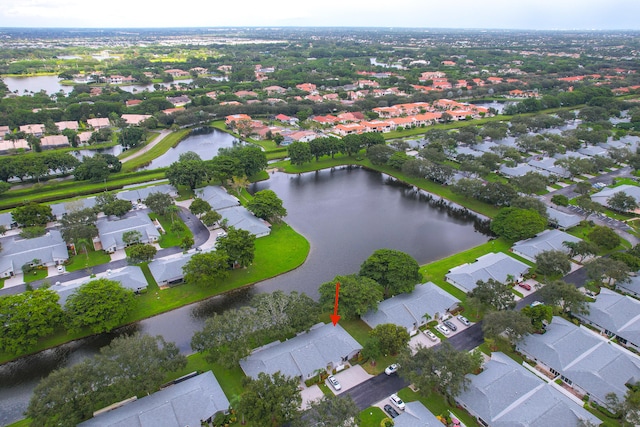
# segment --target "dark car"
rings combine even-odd
[[[456,331],[457,329],[456,325],[452,322],[450,321],[446,321],[444,322],[445,326],[446,326],[453,331]]]
[[[390,405],[388,404],[384,406],[384,410],[391,418],[395,418],[399,416],[399,413]]]

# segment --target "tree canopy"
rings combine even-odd
[[[412,292],[416,285],[423,279],[419,271],[419,265],[415,259],[406,253],[397,250],[389,249],[378,249],[361,265],[359,275],[370,278],[382,286],[386,297],[401,293],[407,293]]]
[[[346,276],[336,276],[333,281],[324,283],[319,287],[320,303],[326,309],[332,310],[334,306],[335,296],[336,282],[340,282],[339,307],[339,313],[345,320],[357,318],[372,309],[377,309],[378,304],[383,298],[383,290],[382,286],[370,278],[356,275],[350,275]]]
[[[151,209],[151,211],[157,214],[163,216],[169,214],[168,208],[174,205],[174,200],[169,194],[160,192],[151,192],[144,201],[144,204]]]
[[[210,252],[194,254],[187,263],[183,266],[184,278],[185,282],[189,283],[208,284],[214,284],[229,277],[229,257],[225,251],[211,251]]]
[[[247,209],[253,213],[258,217],[267,220],[273,220],[278,221],[286,216],[287,212],[283,205],[282,201],[273,190],[262,190],[255,193],[252,200],[247,203]]]
[[[532,237],[544,230],[547,224],[546,218],[542,217],[537,211],[514,208],[504,208],[500,210],[491,223],[491,231],[500,236],[511,241],[516,241]]]
[[[247,267],[252,263],[255,255],[255,236],[246,230],[229,227],[225,236],[219,237],[216,243],[216,250],[225,253],[228,257],[229,266],[232,267],[235,265],[242,267]]]
[[[34,202],[30,202],[22,206],[16,207],[12,212],[12,217],[14,221],[24,227],[41,226],[45,226],[48,222],[53,220],[52,210],[50,206],[38,204]]]
[[[260,373],[257,379],[247,378],[244,384],[246,390],[243,394],[238,408],[253,425],[260,427],[270,427],[283,425],[295,421],[299,416],[299,408],[302,402],[299,386],[299,379],[286,376],[278,372],[272,375]]]

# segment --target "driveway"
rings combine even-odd
[[[426,336],[421,330],[420,332],[415,335],[410,339],[409,344],[410,347],[415,354],[419,345],[423,347],[431,347],[436,345],[441,342],[440,337],[435,341],[433,341]]]
[[[364,382],[373,377],[373,375],[368,374],[361,365],[357,365],[349,368],[334,375],[341,385],[341,390],[337,391],[326,381],[325,382],[329,388],[334,394],[339,395],[356,386]]]
[[[315,384],[309,387],[303,386],[301,392],[302,401],[301,408],[303,410],[309,409],[309,403],[315,400],[321,399],[323,397],[323,393],[317,384]]]

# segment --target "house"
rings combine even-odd
[[[9,127],[10,126],[0,126],[0,141],[4,140],[6,135],[12,132],[11,131]]]
[[[189,97],[185,95],[179,95],[181,96],[170,97],[166,97],[167,101],[168,101],[174,105],[174,107],[182,107],[189,103],[191,101]]]
[[[562,244],[565,242],[577,243],[583,240],[556,229],[553,230],[545,230],[534,237],[516,242],[511,249],[512,252],[530,261],[534,262],[537,255],[545,251],[554,250],[561,251],[568,254],[570,249]]]
[[[111,254],[117,250],[123,249],[127,246],[123,239],[123,234],[130,231],[137,231],[141,234],[140,243],[153,243],[159,241],[160,233],[156,226],[145,213],[134,211],[122,219],[114,220],[110,220],[107,218],[101,218],[97,220],[96,225],[98,229],[98,238],[94,238],[94,246],[97,250],[102,249]]]
[[[316,91],[316,85],[311,83],[302,83],[304,84],[300,84],[296,85],[296,88],[300,90],[305,92],[312,93]]]
[[[10,212],[3,212],[5,213],[0,213],[0,226],[4,226],[7,230],[9,230],[17,226],[17,225],[13,219],[12,213]]]
[[[412,402],[405,402],[405,411],[399,411],[402,413],[392,421],[395,427],[442,427],[443,423],[419,401],[414,401]]]
[[[0,152],[5,153],[17,150],[31,150],[29,143],[24,139],[19,139],[17,140],[6,140],[0,141]]]
[[[79,123],[76,121],[61,121],[59,122],[55,122],[55,124],[58,128],[60,132],[64,130],[69,129],[76,131],[77,131],[79,127]]]
[[[530,427],[569,426],[578,426],[583,421],[588,421],[594,425],[600,425],[601,421],[586,410],[582,406],[549,383],[543,380],[501,352],[493,352],[489,361],[484,364],[482,372],[476,375],[466,375],[470,382],[468,388],[455,398],[458,404],[464,408],[484,426],[491,427],[525,426]]]
[[[241,205],[238,199],[232,195],[228,194],[225,188],[218,186],[208,186],[206,187],[195,190],[195,195],[199,198],[209,203],[213,210],[218,210]]]
[[[176,198],[178,195],[177,189],[173,186],[169,184],[161,184],[138,188],[134,188],[116,193],[116,198],[123,200],[127,200],[135,204],[144,202],[145,199],[154,193],[162,193],[170,195],[172,198]]]
[[[581,222],[582,218],[580,216],[559,211],[553,208],[547,207],[547,213],[550,224],[555,227],[559,229],[564,230],[571,228],[577,225]]]
[[[584,322],[599,329],[608,336],[616,338],[619,343],[640,350],[640,301],[634,298],[620,294],[602,287],[595,301],[588,304],[589,314],[576,314],[577,317]]]
[[[282,123],[286,123],[292,126],[297,125],[299,121],[297,118],[284,115],[285,114],[279,114],[274,118]]]
[[[79,146],[80,145],[88,144],[90,139],[93,132],[87,131],[86,132],[82,132],[78,133],[77,138]]]
[[[59,220],[65,215],[70,212],[78,211],[83,209],[94,208],[96,204],[96,197],[90,197],[59,203],[51,204],[50,206],[55,220]]]
[[[282,87],[274,85],[273,86],[269,86],[264,89],[269,95],[276,94],[282,94],[286,92],[286,89]]]
[[[87,120],[87,124],[96,130],[100,130],[101,129],[110,127],[110,123],[108,118],[93,118]]]
[[[183,267],[188,263],[193,255],[193,253],[188,253],[184,254],[179,254],[172,256],[159,258],[152,261],[148,264],[149,269],[156,282],[160,288],[167,287],[183,283],[184,277]]]
[[[151,115],[137,114],[122,114],[121,117],[128,125],[138,125],[142,122],[151,117]]]
[[[169,69],[164,71],[165,73],[166,74],[171,76],[175,78],[178,77],[185,77],[190,76],[190,73],[186,71],[179,69]]]
[[[531,160],[527,163],[531,166],[542,171],[545,171],[551,174],[566,178],[570,177],[570,173],[565,169],[559,166],[555,166],[556,159],[549,157],[544,157]]]
[[[635,384],[640,378],[640,358],[583,326],[579,327],[560,317],[553,317],[544,334],[534,334],[527,336],[517,344],[516,349],[570,386],[578,393],[587,395],[601,405],[606,405],[608,393],[615,393],[622,401],[628,389],[626,384]]]
[[[612,197],[615,193],[623,192],[629,196],[633,197],[636,201],[636,202],[640,203],[640,187],[632,185],[626,184],[611,188],[606,188],[597,193],[591,195],[591,200],[600,204],[604,206],[608,206],[608,199]]]
[[[605,148],[598,146],[588,145],[590,146],[579,148],[577,151],[581,154],[591,157],[597,156],[604,157],[608,157],[608,150]]]
[[[227,226],[248,231],[257,237],[257,238],[269,235],[271,230],[269,223],[255,216],[245,208],[241,206],[235,206],[233,207],[229,207],[218,211],[222,217],[222,221],[226,222]]]
[[[200,426],[210,422],[218,413],[226,413],[229,408],[229,400],[211,370],[184,380],[178,379],[171,385],[153,394],[119,405],[113,409],[101,411],[92,418],[78,425],[84,427],[113,427],[122,426],[155,427],[161,426],[168,427]]]
[[[245,374],[250,377],[256,379],[261,372],[271,375],[278,371],[285,375],[304,380],[311,378],[321,372],[341,369],[347,361],[353,358],[362,350],[362,346],[342,328],[340,324],[335,325],[319,323],[315,325],[307,332],[303,332],[292,338],[283,342],[276,341],[254,350],[250,355],[240,361],[240,366]]]
[[[469,292],[475,288],[479,280],[486,281],[489,279],[493,279],[503,283],[507,282],[510,278],[513,280],[517,279],[523,275],[529,270],[529,266],[524,263],[501,252],[496,254],[492,252],[480,257],[473,263],[468,263],[453,268],[446,274],[445,278],[447,282],[452,284],[465,292]]]
[[[534,172],[542,174],[546,176],[550,174],[545,171],[540,171],[525,163],[520,163],[516,165],[511,167],[504,164],[500,165],[499,172],[503,175],[510,178],[513,177],[518,177],[523,176],[530,172]]]
[[[68,253],[66,245],[59,230],[50,230],[44,236],[28,239],[24,239],[18,236],[14,236],[3,240],[2,245],[2,251],[0,254],[0,277],[9,277],[22,273],[22,267],[27,264],[34,266],[36,265],[51,266],[59,265],[68,260]],[[37,263],[33,262],[36,260],[40,261]]]
[[[243,114],[233,114],[235,115],[230,115],[225,117],[225,125],[229,127],[231,125],[237,123],[235,122],[244,121],[252,121],[252,119],[249,115]]]
[[[130,99],[132,100],[127,100],[125,101],[125,105],[126,107],[130,107],[138,105],[142,103],[144,101],[136,99]]]
[[[45,124],[30,124],[26,125],[23,125],[19,127],[19,131],[23,132],[26,134],[30,134],[39,137],[43,136],[45,132],[44,125]]]
[[[256,92],[252,91],[241,90],[234,93],[234,95],[240,98],[250,97],[254,97],[254,98],[258,97],[258,94]]]
[[[58,292],[59,298],[58,303],[64,307],[67,299],[83,285],[97,279],[106,279],[119,282],[121,286],[134,292],[138,292],[147,288],[148,284],[141,268],[137,266],[126,266],[121,268],[96,274],[95,277],[85,277],[80,279],[62,283],[57,283],[48,289]]]
[[[437,320],[451,310],[455,309],[460,301],[433,283],[429,282],[417,285],[411,293],[400,294],[379,303],[376,311],[371,310],[362,316],[362,320],[372,328],[382,324],[390,323],[405,327],[410,334],[416,333],[419,327],[431,320]]]
[[[65,147],[70,145],[69,142],[68,137],[64,135],[50,135],[48,136],[43,136],[40,140],[41,147],[44,149],[50,148]]]

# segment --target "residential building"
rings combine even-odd
[[[175,107],[182,107],[189,103],[191,101],[189,97],[185,95],[179,95],[181,96],[170,97],[166,97],[167,101],[171,102],[174,106]]]
[[[552,230],[545,230],[534,237],[516,242],[511,249],[512,252],[530,261],[535,262],[536,256],[545,251],[554,250],[563,252],[568,254],[570,249],[564,245],[564,242],[569,242],[576,243],[583,240],[557,229]]]
[[[164,71],[166,74],[171,76],[175,78],[178,77],[185,77],[190,76],[190,73],[186,71],[179,69],[169,69]]]
[[[60,132],[64,130],[69,129],[76,131],[77,131],[79,127],[79,123],[76,121],[62,121],[60,122],[55,122],[55,124],[58,128]]]
[[[154,243],[158,241],[160,233],[157,227],[146,214],[138,211],[135,211],[128,214],[125,218],[110,221],[107,217],[98,219],[96,225],[98,229],[98,237],[94,239],[94,246],[96,250],[102,249],[111,254],[117,250],[124,249],[127,245],[123,240],[123,234],[130,231],[137,231],[141,234],[140,243]]]
[[[4,140],[6,135],[12,132],[11,131],[9,127],[10,126],[0,126],[0,141]]]
[[[627,384],[635,384],[640,378],[640,358],[627,350],[611,342],[583,326],[578,326],[560,317],[554,317],[551,323],[547,325],[545,333],[528,335],[516,345],[516,349],[550,373],[556,376],[580,394],[587,395],[601,405],[607,405],[606,394],[615,393],[622,401],[627,391]]]
[[[59,203],[51,204],[50,206],[55,219],[55,220],[59,220],[69,212],[78,211],[83,209],[94,208],[96,204],[96,197],[90,197]]]
[[[125,101],[125,105],[126,107],[130,107],[138,105],[142,103],[144,101],[136,99],[130,99],[132,100],[127,100]]]
[[[382,324],[390,323],[405,327],[410,334],[415,334],[419,327],[431,320],[438,320],[451,310],[455,309],[460,301],[433,283],[429,282],[415,286],[414,290],[410,293],[399,294],[378,304],[377,310],[371,310],[362,316],[362,320],[372,328]]]
[[[414,401],[412,402],[405,402],[405,411],[401,411],[400,415],[393,420],[393,425],[396,427],[442,427],[443,423],[419,401]]]
[[[40,140],[41,147],[44,149],[62,147],[70,146],[69,142],[68,137],[64,135],[50,135],[48,136],[43,136]]]
[[[151,117],[151,115],[137,114],[122,114],[121,117],[128,125],[138,125],[145,120]]]
[[[601,330],[602,332],[610,337],[615,337],[619,343],[640,350],[640,301],[636,299],[610,290],[606,288],[601,288],[600,292],[597,296],[596,301],[588,304],[589,314],[574,314],[582,321]]]
[[[533,167],[542,171],[545,171],[551,174],[564,178],[570,177],[570,173],[565,169],[559,166],[555,166],[556,159],[549,157],[544,157],[540,158],[537,158],[529,161],[528,164]]]
[[[547,212],[549,221],[551,225],[559,229],[564,230],[571,228],[577,225],[581,222],[582,218],[578,215],[570,214],[557,210],[553,208],[547,207]]]
[[[92,418],[78,425],[84,427],[114,427],[125,426],[148,427],[176,427],[208,425],[218,413],[226,413],[229,408],[229,401],[212,371],[207,372],[182,380],[177,380],[171,385],[153,394],[117,406],[113,409],[101,411]]]
[[[271,230],[269,223],[255,216],[245,208],[241,206],[235,206],[219,210],[220,215],[222,216],[222,221],[226,222],[227,226],[248,231],[257,237],[257,238],[269,235]]]
[[[17,150],[31,150],[29,143],[24,139],[19,139],[17,140],[4,140],[0,141],[0,152],[5,153]]]
[[[148,196],[154,193],[162,193],[167,194],[173,198],[178,197],[178,192],[176,188],[169,184],[161,184],[138,188],[133,188],[116,193],[116,198],[123,200],[127,200],[135,204],[138,203],[143,203]]]
[[[606,188],[597,193],[591,195],[591,200],[600,204],[604,206],[608,206],[608,199],[612,197],[615,194],[622,192],[632,197],[640,204],[640,187],[633,185],[624,184],[616,187],[610,188]]]
[[[241,360],[240,365],[245,374],[250,377],[256,379],[261,372],[271,375],[278,371],[285,375],[303,380],[309,379],[321,372],[342,369],[345,364],[362,350],[362,346],[339,325],[318,323],[309,330],[283,342],[276,341],[254,350],[251,355]]]
[[[218,210],[241,205],[238,199],[232,195],[228,194],[225,188],[218,186],[209,186],[195,190],[195,195],[199,198],[209,203],[213,210]]]
[[[107,128],[110,127],[110,123],[108,118],[93,118],[87,120],[87,124],[96,130],[99,130],[103,128]]]
[[[295,87],[302,91],[310,93],[316,92],[316,85],[311,83],[304,83],[302,84],[295,85],[297,86]]]
[[[225,124],[228,126],[239,121],[252,121],[252,119],[249,115],[243,114],[233,114],[235,115],[230,115],[225,117]]]
[[[529,266],[522,262],[501,252],[497,253],[492,252],[478,258],[475,262],[465,264],[452,268],[445,276],[446,281],[452,284],[465,292],[469,292],[475,288],[479,280],[486,281],[489,279],[493,279],[503,283],[509,280],[516,280],[528,272]]]
[[[484,364],[482,372],[476,375],[466,375],[470,382],[468,388],[455,398],[457,402],[479,421],[481,425],[489,427],[506,427],[517,426],[538,427],[561,426],[579,426],[583,420],[600,426],[601,421],[586,410],[579,404],[564,394],[552,384],[546,382],[501,352],[493,352],[489,361]]]
[[[26,134],[30,134],[39,137],[43,136],[45,132],[44,125],[45,124],[30,124],[26,125],[23,125],[19,127],[19,131],[23,132]]]
[[[2,251],[0,254],[0,277],[9,277],[22,273],[22,267],[27,264],[33,266],[43,265],[44,266],[53,266],[61,264],[68,260],[68,252],[67,248],[59,230],[50,230],[43,236],[29,239],[25,239],[18,236],[13,236],[2,240]]]

